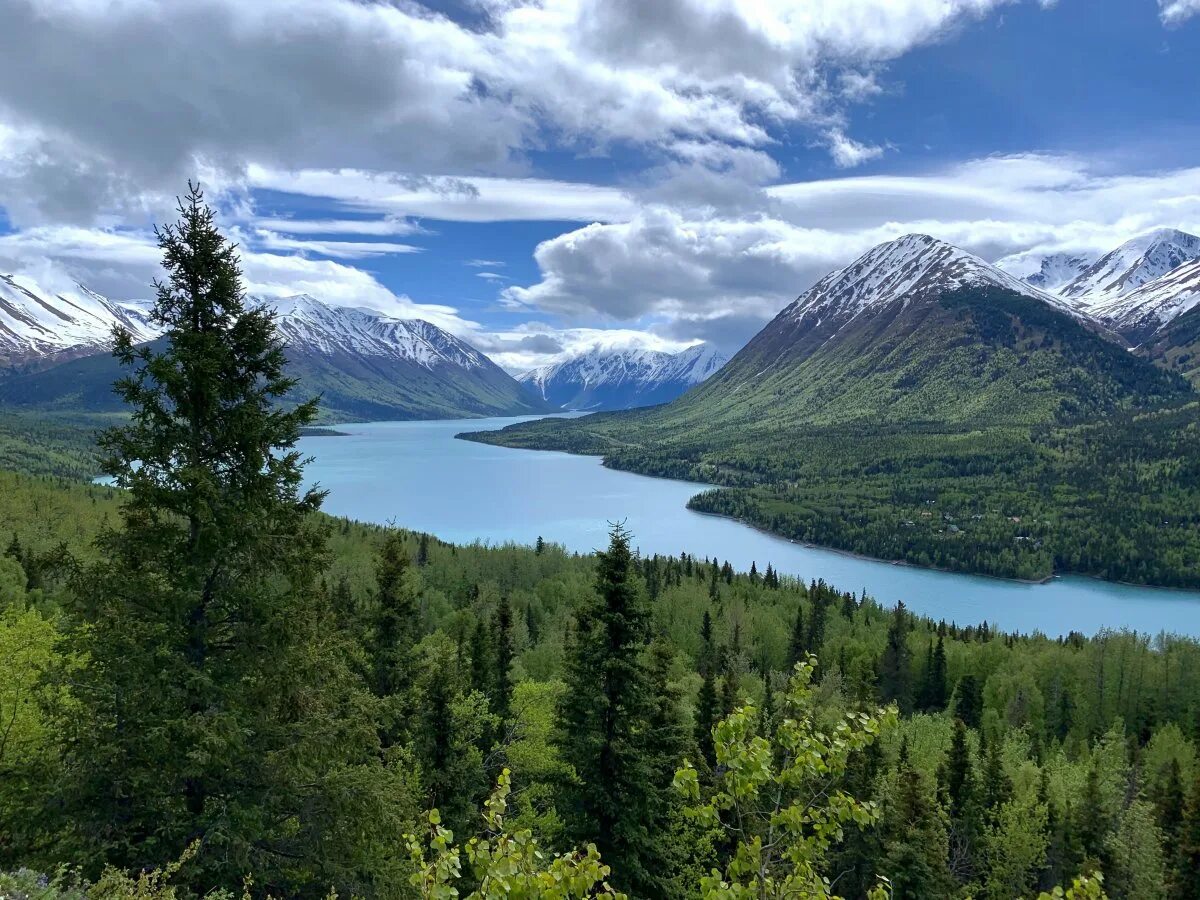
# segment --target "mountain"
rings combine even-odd
[[[1129,292],[1091,308],[1092,313],[1134,344],[1141,344],[1174,319],[1188,312],[1200,303],[1200,255]]]
[[[560,409],[583,410],[612,410],[654,405],[669,402],[709,377],[723,365],[727,358],[709,344],[700,344],[675,354],[643,349],[594,350],[548,366],[541,367],[519,375],[518,379],[540,397]]]
[[[1114,317],[1112,310],[1119,305],[1120,298],[1189,261],[1200,257],[1200,237],[1164,227],[1133,238],[1101,257],[1061,289],[1061,295],[1076,302],[1081,307],[1104,321],[1111,321]]]
[[[1094,261],[1094,256],[1087,254],[1056,253],[1045,255],[1029,252],[1024,252],[1005,257],[993,263],[996,267],[1014,276],[1039,289],[1053,293],[1057,292],[1085,271]]]
[[[31,369],[98,352],[109,348],[113,326],[125,327],[137,340],[149,340],[155,332],[137,304],[120,304],[79,285],[62,292],[51,292],[30,279],[13,275],[0,274],[0,367]]]
[[[269,303],[278,312],[277,326],[286,343],[291,373],[300,379],[299,394],[322,394],[322,416],[324,420],[449,418],[530,414],[551,411],[549,406],[532,395],[478,350],[424,320],[392,318],[371,310],[329,306],[306,295],[278,300],[251,298],[252,302]],[[36,372],[17,374],[0,380],[0,404],[70,410],[107,411],[121,408],[110,388],[121,369],[107,353],[94,353],[100,345],[93,344],[91,353]],[[136,309],[126,313],[133,321]],[[135,335],[148,337],[143,329]]]
[[[1180,385],[1162,377],[1113,343],[1112,335],[1062,299],[1034,287],[960,249],[924,235],[910,235],[874,248],[845,268],[831,273],[789,305],[713,378],[674,406],[702,408],[728,421],[786,417],[810,422],[869,421],[922,422],[981,421],[1050,421],[1140,404],[1181,392]]]
[[[752,454],[756,435],[806,427],[854,423],[874,427],[960,426],[966,423],[1024,425],[1069,421],[1192,396],[1187,384],[1128,352],[1113,334],[1062,298],[1036,288],[965,251],[925,235],[909,235],[875,247],[844,268],[827,275],[787,307],[712,377],[671,404],[628,418],[612,417],[613,428],[632,443],[677,440],[743,446]],[[563,436],[574,427],[600,433],[591,419],[587,425],[554,425]]]

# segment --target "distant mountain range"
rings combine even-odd
[[[622,409],[654,405],[669,402],[714,374],[726,361],[726,357],[708,343],[702,343],[674,354],[644,349],[595,349],[560,362],[523,373],[517,378],[543,399],[559,409],[593,411]]]
[[[305,295],[281,299],[249,298],[251,302],[270,305],[278,312],[277,326],[286,343],[291,371],[301,380],[300,394],[322,394],[322,416],[325,420],[445,418],[546,413],[553,409],[470,345],[424,320],[393,318],[371,310],[331,306]],[[148,320],[146,304],[116,303],[84,288],[70,294],[49,294],[28,281],[0,275],[0,363],[9,366],[9,375],[0,375],[0,405],[78,411],[110,411],[120,408],[110,389],[121,368],[107,353],[114,324],[128,329],[138,342],[154,341],[157,332]]]
[[[929,236],[909,235],[881,245],[820,281],[789,306],[729,362],[713,346],[704,343],[675,354],[646,350],[594,350],[511,378],[477,349],[426,321],[394,318],[372,310],[328,305],[308,296],[266,300],[276,309],[293,370],[307,393],[322,393],[325,419],[448,418],[530,414],[560,410],[603,411],[660,405],[684,397],[675,408],[709,407],[722,416],[791,414],[821,422],[865,417],[922,420],[1003,416],[1019,410],[1025,419],[1056,418],[1158,398],[1170,381],[1152,384],[1142,359],[1194,380],[1200,378],[1195,307],[1200,303],[1200,238],[1175,229],[1158,229],[1132,239],[1104,255],[1019,253],[992,264]],[[107,353],[113,327],[126,328],[139,343],[156,337],[146,302],[114,301],[81,286],[52,293],[26,278],[0,274],[0,403],[35,408],[107,410],[117,405],[109,389],[117,371]]]

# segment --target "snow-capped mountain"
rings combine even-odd
[[[794,426],[851,422],[1040,422],[1068,420],[1176,397],[1187,390],[1130,353],[1110,331],[1065,300],[1033,286],[963,250],[925,235],[908,235],[872,248],[846,267],[830,273],[783,310],[712,378],[671,405],[681,418],[696,425],[771,422],[781,435]]]
[[[1026,251],[1001,258],[994,263],[995,267],[1023,280],[1027,283],[1047,292],[1056,293],[1084,272],[1095,260],[1095,256],[1090,254],[1055,253],[1046,255],[1030,251]]]
[[[423,320],[394,318],[372,310],[333,306],[304,295],[280,299],[250,296],[247,302],[271,307],[277,314],[277,329],[285,341],[290,373],[299,378],[299,395],[320,394],[325,419],[453,418],[483,415],[516,415],[551,411],[551,407],[531,394],[483,354],[460,339]],[[38,371],[18,372],[0,380],[0,402],[22,406],[83,410],[119,409],[110,387],[121,371],[107,351],[113,324],[124,326],[140,342],[156,338],[145,303],[116,303],[80,287],[80,295],[56,295],[53,302],[11,278],[0,283],[0,347],[16,346],[6,359],[13,362],[42,361]],[[21,325],[21,332],[9,326],[10,321]]]
[[[1103,317],[1106,309],[1120,298],[1185,263],[1200,256],[1200,237],[1174,229],[1162,228],[1133,238],[1101,257],[1078,276],[1061,289],[1061,295],[1075,302],[1082,308]]]
[[[468,369],[482,369],[493,365],[483,354],[458,338],[424,320],[392,318],[374,310],[326,305],[306,294],[280,299],[254,298],[250,300],[273,308],[277,315],[277,329],[292,351],[301,350],[328,355],[342,354],[410,360],[429,370],[448,365]]]
[[[596,349],[560,362],[521,374],[517,379],[557,408],[577,410],[610,410],[652,405],[668,402],[709,377],[723,365],[727,358],[709,344],[700,344],[675,354],[645,349]]]
[[[907,306],[917,301],[966,287],[996,287],[1037,299],[1075,317],[1082,317],[1072,305],[986,262],[973,254],[927,235],[910,234],[876,246],[845,267],[827,275],[780,313],[780,318],[839,327],[864,313],[875,314],[892,304]]]
[[[1090,306],[1090,312],[1133,343],[1140,343],[1177,317],[1200,305],[1200,256],[1181,265],[1127,293]]]
[[[125,327],[138,341],[151,339],[155,332],[145,315],[145,310],[136,303],[118,303],[80,285],[65,291],[55,292],[42,288],[34,280],[21,276],[0,274],[0,366],[43,365],[102,351],[109,347],[114,326]]]

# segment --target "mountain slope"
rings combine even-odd
[[[856,421],[935,422],[1040,422],[1067,419],[1178,395],[1183,390],[1113,344],[1097,326],[1060,299],[1028,285],[964,251],[920,234],[878,246],[844,269],[830,274],[781,312],[711,380],[673,406],[681,413],[686,409],[703,410],[723,421],[753,421],[760,417],[824,423]]]
[[[1141,344],[1177,317],[1186,313],[1200,303],[1200,257],[1181,265],[1129,292],[1094,308],[1093,312],[1134,344]]]
[[[1087,254],[1056,253],[1047,255],[1025,252],[1002,258],[994,263],[996,267],[1024,281],[1032,286],[1051,293],[1056,293],[1085,271],[1095,261],[1093,257]]]
[[[1060,293],[1105,322],[1113,318],[1112,309],[1119,304],[1120,298],[1185,263],[1200,256],[1200,237],[1174,229],[1163,228],[1155,230],[1129,240],[1100,258],[1064,287]]]
[[[462,437],[502,445],[603,455],[606,466],[720,486],[691,498],[690,508],[743,520],[786,537],[890,560],[1002,576],[1040,580],[1062,570],[1162,584],[1200,584],[1200,568],[1189,553],[1200,518],[1195,511],[1198,433],[1193,426],[1199,402],[1185,380],[1131,353],[1087,315],[971,255],[926,236],[910,236],[876,247],[846,268],[832,273],[787,307],[711,379],[666,406],[564,419],[546,419]]]
[[[300,379],[299,395],[322,394],[322,419],[410,419],[532,414],[550,410],[480,352],[459,339],[422,320],[399,320],[372,311],[329,306],[307,296],[270,301],[278,313],[277,326],[287,345],[290,372]],[[39,372],[15,375],[0,381],[0,403],[13,406],[68,410],[109,411],[120,407],[110,388],[121,369],[106,353],[77,358]]]
[[[614,410],[654,405],[668,402],[709,377],[725,363],[725,357],[709,344],[701,344],[675,354],[641,349],[606,350],[597,349],[561,362],[529,371],[518,376],[518,380],[557,408],[576,410]]]
[[[125,328],[139,340],[147,340],[153,337],[154,330],[135,306],[119,304],[77,284],[72,290],[57,293],[45,289],[29,278],[0,274],[0,367],[34,368],[97,352],[110,346],[113,326]]]

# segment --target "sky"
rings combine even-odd
[[[247,291],[272,297],[306,293],[326,302],[427,319],[466,338],[513,372],[602,346],[678,350],[705,339],[731,353],[810,284],[878,243],[913,231],[931,234],[993,260],[1015,253],[1102,252],[1147,229],[1167,226],[1200,233],[1200,0],[429,0],[0,0],[0,268],[59,291],[74,281],[118,299],[147,298],[159,262],[152,226],[174,220],[174,198],[198,179],[241,251]]]

